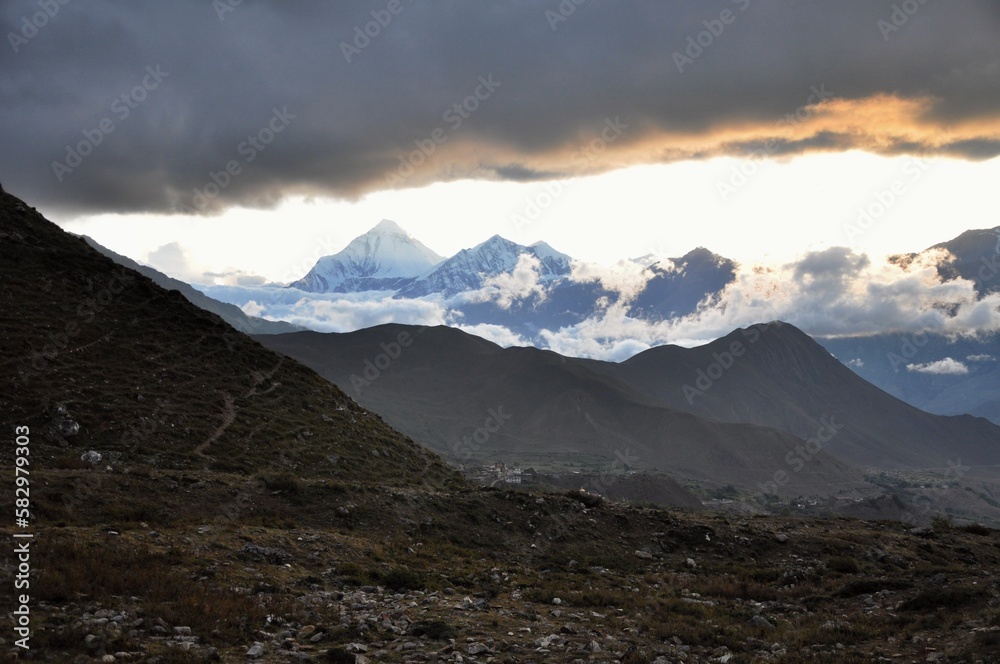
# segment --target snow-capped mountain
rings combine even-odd
[[[417,277],[426,273],[444,259],[439,255],[411,236],[395,222],[383,219],[379,224],[366,233],[352,240],[346,248],[336,254],[321,258],[307,275],[290,286],[310,292],[350,292],[400,289]]]
[[[400,297],[420,297],[434,293],[449,297],[463,292],[481,289],[487,279],[513,271],[522,255],[526,254],[537,258],[540,264],[539,277],[540,282],[551,282],[570,275],[572,258],[555,250],[543,241],[529,246],[520,245],[495,234],[484,242],[470,249],[462,250],[399,291]]]

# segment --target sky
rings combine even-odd
[[[394,220],[445,257],[497,234],[525,244],[541,240],[578,259],[606,264],[642,255],[679,256],[700,245],[746,264],[782,265],[808,253],[840,246],[873,256],[920,250],[970,229],[998,226],[996,186],[1000,167],[1000,2],[982,0],[846,0],[830,3],[789,0],[575,0],[292,2],[259,0],[91,1],[8,0],[0,5],[0,49],[0,183],[70,231],[89,234],[106,246],[181,278],[208,283],[252,279],[288,282],[303,276],[319,256],[334,253],[385,217]]]

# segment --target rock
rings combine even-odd
[[[475,655],[484,654],[489,652],[490,648],[484,644],[476,642],[467,645],[466,650],[467,654],[474,656]]]
[[[751,617],[750,624],[756,627],[767,629],[774,629],[774,625],[764,617],[759,615]]]
[[[96,465],[100,463],[102,459],[102,455],[96,451],[90,450],[81,455],[80,460],[89,463],[92,465]]]
[[[943,585],[947,583],[947,576],[943,573],[939,573],[934,575],[930,578],[930,583],[937,585]]]
[[[634,555],[638,558],[644,560],[653,560],[653,555],[647,551],[639,550],[635,550]]]
[[[775,536],[775,540],[781,543],[785,543],[789,540],[789,536],[787,534],[783,533],[777,533]]]
[[[930,537],[933,533],[932,529],[928,527],[916,527],[909,530],[909,534],[921,537]]]
[[[691,558],[687,558],[684,565],[690,569],[696,569],[697,567],[697,563]]]
[[[101,645],[101,639],[93,634],[87,634],[84,640],[85,644],[88,649],[98,649]]]
[[[557,597],[552,599],[552,604],[558,606],[562,604],[562,599]]]
[[[110,654],[106,654],[99,660],[103,664],[114,664],[116,661],[116,657]]]
[[[299,638],[307,638],[311,636],[315,633],[317,629],[315,625],[306,625],[299,630],[298,635]]]
[[[243,554],[248,557],[264,561],[273,564],[286,564],[292,562],[293,558],[290,554],[280,549],[267,547],[263,547],[253,544],[246,544],[242,549]]]
[[[175,635],[180,636],[192,636],[192,629],[187,626],[176,626],[173,628]]]
[[[248,650],[246,653],[246,657],[252,659],[257,659],[263,656],[265,650],[264,645],[260,642],[255,642]]]
[[[359,643],[349,643],[346,647],[346,652],[353,654],[359,654],[368,652],[368,648],[365,644]]]

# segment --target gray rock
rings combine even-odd
[[[260,546],[253,544],[245,544],[242,550],[243,554],[248,557],[264,561],[273,564],[286,564],[292,562],[293,558],[290,554],[280,549]]]
[[[779,543],[784,543],[788,541],[789,537],[787,534],[783,533],[777,533],[775,536],[776,541],[781,542]]]
[[[81,455],[80,459],[85,462],[89,463],[92,465],[96,465],[100,463],[102,459],[102,455],[96,451],[90,450]]]
[[[192,636],[192,629],[187,626],[176,626],[173,628],[175,635],[180,636]]]
[[[490,648],[484,644],[475,642],[468,645],[466,649],[467,654],[472,655],[476,655],[488,653],[490,650]]]
[[[260,642],[255,642],[248,650],[246,653],[246,657],[252,659],[257,659],[263,656],[265,651],[264,645]]]
[[[644,560],[653,560],[653,555],[647,551],[641,550],[635,550],[634,555],[638,558]]]
[[[759,615],[751,617],[750,624],[756,627],[767,629],[774,629],[774,625],[764,617]]]

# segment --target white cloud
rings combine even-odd
[[[910,333],[923,330],[949,335],[968,335],[1000,329],[1000,292],[978,300],[972,282],[958,280],[942,283],[931,260],[917,260],[905,265],[875,262],[846,248],[834,248],[805,255],[800,260],[778,267],[743,267],[716,301],[706,300],[693,315],[652,323],[628,317],[629,301],[640,290],[651,274],[640,264],[624,261],[610,268],[584,263],[574,264],[573,280],[580,282],[597,282],[624,295],[620,301],[603,303],[595,316],[571,326],[538,332],[536,343],[566,355],[621,361],[649,347],[670,343],[686,346],[698,345],[727,334],[737,328],[772,320],[784,320],[815,336],[853,336],[891,332]],[[201,288],[209,295],[271,319],[284,320],[322,331],[348,331],[388,322],[416,324],[460,324],[463,318],[456,308],[471,302],[494,301],[507,308],[517,300],[540,293],[537,259],[524,255],[513,272],[490,280],[487,287],[445,300],[437,296],[411,300],[395,299],[387,292],[352,294],[318,294],[271,286],[210,286]],[[522,345],[526,340],[500,325],[475,325],[461,328],[502,345]],[[914,367],[914,371],[939,372],[950,367]]]
[[[440,325],[450,323],[447,310],[435,299],[394,299],[386,292],[373,292],[353,294],[324,294],[310,293],[293,288],[230,286],[217,285],[198,287],[208,296],[240,306],[245,312],[275,320],[282,320],[322,332],[346,332],[392,322],[415,325]]]
[[[856,358],[848,361],[846,363],[848,366],[860,368],[864,366],[864,361],[860,358]]]
[[[456,328],[468,333],[485,339],[503,347],[520,346],[529,346],[530,344],[517,334],[505,327],[499,325],[485,324],[478,324],[476,325],[455,325]]]
[[[507,310],[515,301],[525,299],[534,294],[544,299],[545,295],[544,287],[539,284],[539,276],[541,268],[541,263],[538,258],[530,254],[525,253],[520,255],[514,269],[509,273],[503,273],[486,279],[481,292],[484,299],[495,299],[498,306]]]
[[[997,360],[994,356],[987,354],[976,354],[974,355],[970,355],[966,357],[966,360],[970,362],[994,362]]]
[[[642,291],[646,284],[654,275],[638,258],[637,260],[622,260],[609,267],[590,262],[573,261],[570,280],[581,283],[588,283],[599,282],[602,288],[606,290],[620,293],[621,302],[630,302]],[[669,260],[660,265],[666,269]]]
[[[915,372],[939,375],[963,375],[969,373],[968,367],[961,362],[948,357],[938,361],[922,364],[908,364],[906,368],[910,371]]]

